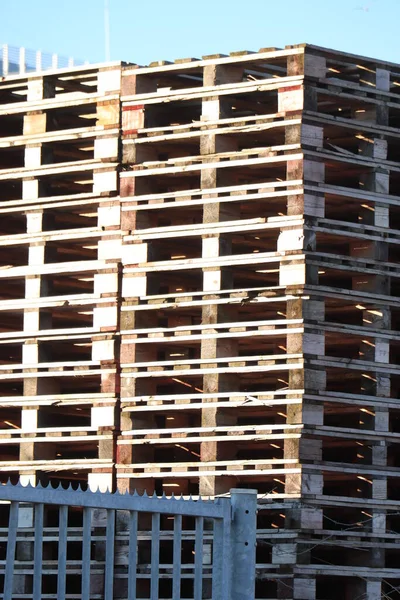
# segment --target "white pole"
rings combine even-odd
[[[42,53],[39,49],[36,53],[36,71],[41,71],[42,69]]]
[[[23,74],[26,72],[26,52],[24,47],[20,47],[19,52],[19,71],[22,75]]]
[[[110,30],[109,7],[109,0],[104,0],[104,22],[105,44],[105,57],[106,63],[110,61]]]
[[[9,72],[9,46],[5,43],[2,48],[2,71],[4,76],[7,76]]]

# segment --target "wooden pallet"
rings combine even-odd
[[[399,584],[398,551],[393,536],[400,528],[399,446],[400,418],[397,400],[400,388],[399,285],[400,162],[399,157],[400,66],[308,45],[158,63],[145,67],[115,64],[9,77],[0,82],[0,379],[0,474],[28,481],[59,479],[86,481],[93,487],[213,495],[226,493],[231,487],[259,487],[259,598],[380,598]]]

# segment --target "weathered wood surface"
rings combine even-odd
[[[218,495],[245,484],[259,487],[261,549],[258,575],[266,597],[318,600],[329,596],[333,562],[344,583],[335,582],[335,597],[375,599],[391,592],[386,580],[398,579],[398,550],[391,537],[398,532],[400,436],[399,232],[400,214],[399,151],[400,65],[300,44],[292,47],[155,63],[146,68],[118,63],[8,78],[0,82],[0,178],[3,191],[0,204],[0,383],[0,472],[34,482],[46,478],[82,481],[94,487]]]

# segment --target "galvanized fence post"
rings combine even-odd
[[[222,511],[221,518],[214,520],[213,539],[213,567],[212,600],[232,600],[230,591],[232,583],[232,566],[231,519],[232,515],[231,502],[230,498],[217,498],[216,503],[221,507]]]
[[[257,501],[257,490],[239,489],[231,489],[232,520],[231,533],[231,557],[232,573],[231,596],[232,600],[254,600],[255,596],[255,576],[256,554],[256,523]]]

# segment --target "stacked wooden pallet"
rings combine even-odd
[[[1,197],[0,276],[2,281],[0,306],[1,398],[0,468],[3,478],[20,476],[22,481],[33,483],[44,478],[89,479],[99,471],[108,485],[112,483],[117,364],[114,353],[105,353],[105,347],[112,348],[117,330],[117,320],[103,328],[103,314],[118,313],[118,263],[106,257],[100,246],[114,236],[109,217],[117,190],[118,150],[120,118],[119,104],[121,65],[117,64],[99,68],[88,67],[5,78],[0,85],[0,162]]]
[[[123,71],[121,206],[131,220],[124,242],[121,325],[121,432],[116,476],[122,489],[139,485],[159,491],[225,493],[232,485],[257,487],[261,496],[258,598],[380,598],[400,576],[394,567],[396,516],[387,517],[386,508],[398,511],[398,408],[397,311],[398,251],[398,155],[399,67],[308,46],[158,64]],[[339,566],[342,577],[333,579]]]
[[[259,488],[259,575],[256,598],[331,599],[378,598],[393,591],[400,581],[396,535],[400,526],[399,332],[400,66],[310,46],[297,46],[152,64],[148,68],[117,64],[5,79],[0,85],[1,264],[0,336],[3,428],[0,439],[2,472],[34,481],[36,477],[88,481],[92,487],[213,495],[226,493],[232,486]]]

